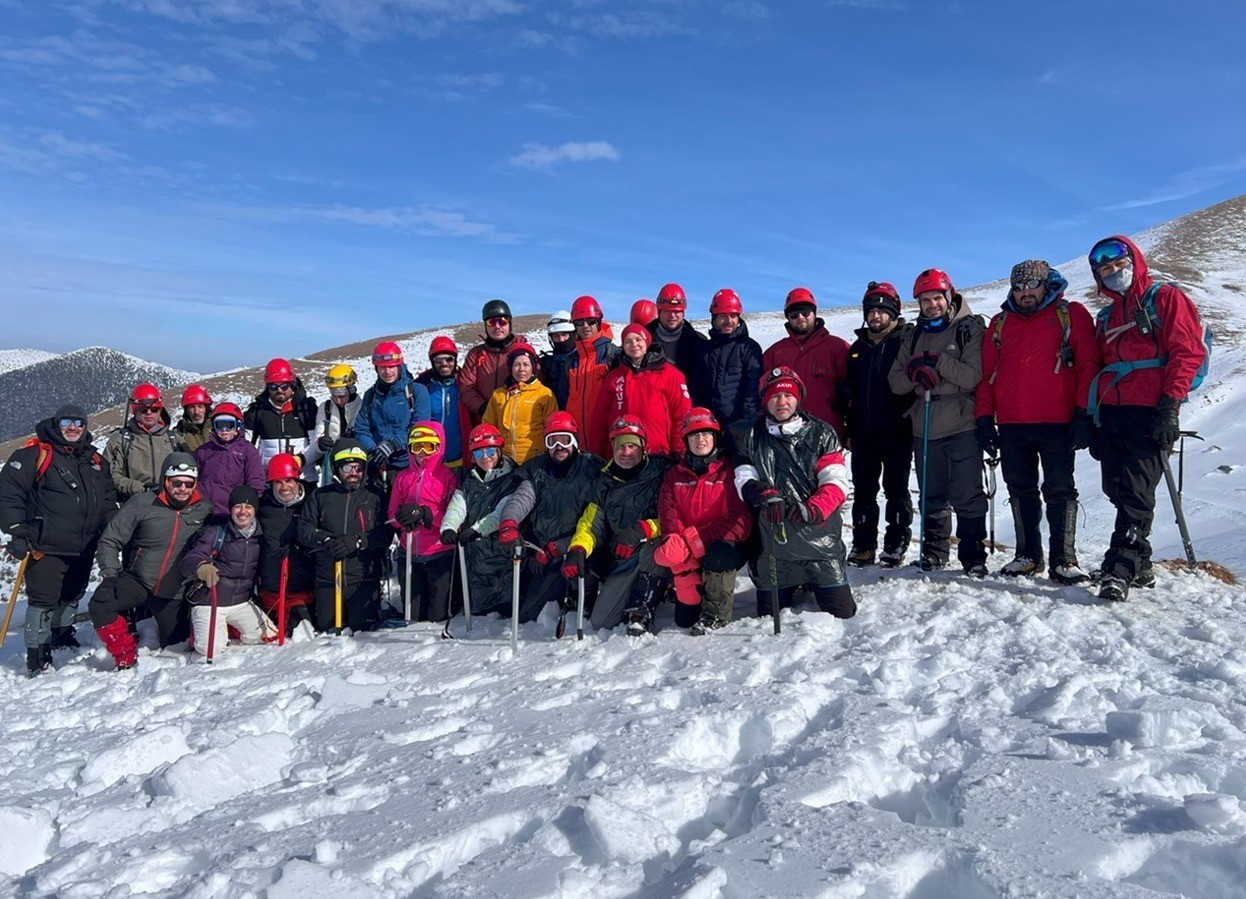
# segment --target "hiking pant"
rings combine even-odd
[[[529,622],[535,620],[548,602],[571,605],[575,603],[576,584],[574,580],[568,580],[562,573],[562,558],[555,559],[543,565],[535,557],[528,555],[521,569],[520,612],[520,622]],[[591,569],[586,574],[586,609],[591,607],[597,588],[597,579]],[[511,617],[512,605],[512,595],[507,593],[504,604],[492,607],[491,611],[496,611],[506,618]],[[513,589],[513,580],[508,577],[505,584]],[[475,611],[475,594],[473,594],[473,606]]]
[[[1163,475],[1160,447],[1151,435],[1156,413],[1150,406],[1100,406],[1100,452],[1103,491],[1116,509],[1116,518],[1109,548],[1104,558],[1102,569],[1105,574],[1120,577],[1129,583],[1140,570],[1150,567],[1152,550],[1149,540],[1154,517],[1157,486]]]
[[[109,625],[120,615],[129,611],[142,608],[149,609],[156,621],[160,648],[185,641],[189,636],[190,631],[186,604],[180,595],[170,598],[158,597],[151,592],[143,582],[129,572],[123,572],[110,584],[101,584],[88,602],[88,610],[94,627],[99,628]]]
[[[957,517],[958,559],[964,568],[986,563],[986,517],[988,502],[983,486],[983,455],[973,430],[930,440],[923,460],[923,441],[919,436],[913,439],[919,484],[924,490],[925,509],[924,534],[924,555],[942,565],[946,564],[950,554],[951,518],[953,510]]]
[[[1008,491],[1016,532],[1016,555],[1042,564],[1044,559],[1040,529],[1044,502],[1050,533],[1049,565],[1076,564],[1075,537],[1078,494],[1074,477],[1075,453],[1068,447],[1069,425],[1056,423],[1004,425],[999,426],[1001,471]],[[1042,472],[1040,498],[1040,463]]]
[[[371,630],[376,627],[380,614],[380,583],[378,579],[367,578],[356,580],[345,580],[342,591],[342,626],[356,632]],[[330,581],[326,584],[318,582],[314,588],[316,624],[323,630],[336,629],[336,604],[334,583]]]
[[[595,629],[609,629],[621,624],[629,611],[647,609],[651,617],[664,591],[658,589],[659,583],[664,587],[667,582],[665,575],[666,569],[658,566],[653,557],[655,547],[654,543],[646,542],[639,547],[631,558],[618,562],[602,581],[592,610],[591,623]]]
[[[880,509],[877,501],[880,479],[886,502],[885,515],[886,526],[883,543],[885,551],[904,552],[910,543],[913,508],[909,485],[913,453],[910,434],[903,432],[899,434],[882,433],[875,435],[865,434],[853,437],[850,458],[853,489],[852,514],[854,551],[876,551]]]
[[[245,644],[257,644],[269,639],[276,639],[277,629],[256,604],[249,601],[226,606],[218,606],[216,620],[216,631],[212,646],[214,658],[224,650],[228,641],[228,628],[232,627],[239,633],[241,642]],[[191,621],[194,637],[194,649],[196,653],[207,656],[211,624],[211,605],[195,605],[191,607]]]
[[[658,564],[658,570],[663,577],[672,577],[676,598],[674,619],[677,627],[690,627],[701,619],[728,623],[732,619],[736,573],[744,561],[744,555],[739,544],[718,540],[710,543],[703,558],[698,563],[691,559],[673,568]]]
[[[814,586],[811,590],[820,610],[829,613],[838,618],[845,619],[853,617],[856,613],[857,607],[849,585],[845,583],[831,586]],[[774,594],[771,590],[757,589],[757,616],[768,617],[772,615]],[[798,587],[783,587],[778,590],[780,608],[791,608]]]
[[[429,556],[413,556],[411,567],[411,611],[414,621],[427,621],[444,622],[450,615],[452,581],[454,577],[454,567],[457,561],[455,551],[451,550]],[[396,605],[405,612],[406,570],[405,555],[399,552],[394,560],[398,575],[399,592]]]
[[[48,644],[54,631],[73,627],[73,619],[79,602],[90,580],[94,551],[78,556],[44,555],[37,558],[31,557],[27,564],[24,582],[28,603],[24,629],[24,641],[27,648],[32,649]]]

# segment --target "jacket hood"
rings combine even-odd
[[[410,465],[423,469],[432,468],[443,463],[446,447],[446,437],[444,429],[441,423],[435,420],[415,422],[419,427],[426,427],[437,435],[439,442],[434,453],[424,457],[422,463],[415,463],[417,456],[408,450],[408,454],[412,461]]]
[[[414,377],[413,381],[426,387],[431,384],[436,383],[447,385],[455,383],[461,367],[456,363],[453,370],[449,376],[443,377],[438,375],[431,367],[424,370]]]
[[[596,349],[603,343],[613,343],[614,333],[609,322],[602,320],[599,334],[591,339],[583,340],[577,338],[572,342],[576,352],[587,358],[595,357]]]
[[[35,430],[36,437],[41,441],[48,443],[66,453],[76,453],[86,449],[93,451],[92,436],[89,431],[84,430],[82,437],[76,442],[66,441],[60,431],[58,422],[51,417],[38,423]]]
[[[1057,269],[1051,268],[1047,277],[1046,292],[1043,301],[1035,308],[1034,312],[1045,309],[1063,295],[1068,285],[1067,281]],[[1011,286],[1001,309],[1005,312],[1016,312],[1020,314],[1032,314],[1020,309],[1015,303],[1012,296]]]
[[[635,371],[643,371],[657,369],[668,362],[663,346],[655,340],[641,359],[638,365],[633,365],[630,359],[624,354],[620,353],[619,363]]]
[[[1132,256],[1134,273],[1132,282],[1127,294],[1123,296],[1105,287],[1097,271],[1092,266],[1092,272],[1099,294],[1114,300],[1131,299],[1140,298],[1152,284],[1152,279],[1149,273],[1149,268],[1142,252],[1132,240],[1122,235],[1113,235],[1105,240],[1117,240],[1129,247]]]

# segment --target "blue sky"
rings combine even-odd
[[[1246,191],[1246,3],[1233,2],[1009,3],[826,0],[816,3],[673,0],[0,0],[0,299],[7,311],[0,344],[58,350],[99,343],[198,371],[264,362],[378,335],[473,319],[485,299],[502,296],[519,312],[546,312],[592,292],[615,318],[670,279],[684,284],[699,315],[718,286],[735,286],[749,309],[776,309],[792,285],[808,284],[825,306],[857,302],[869,278],[893,280],[905,294],[918,270],[939,265],[965,287],[1001,276],[1020,258],[1069,259],[1106,234],[1140,229]]]

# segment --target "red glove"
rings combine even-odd
[[[937,369],[938,353],[927,351],[921,354],[912,356],[906,366],[906,373],[912,382],[926,390],[932,390],[942,381]]]
[[[773,487],[763,491],[760,496],[760,515],[773,525],[779,524],[783,519],[786,506],[781,494],[778,490]]]
[[[788,520],[795,524],[821,524],[824,520],[822,510],[808,502],[793,505],[788,508],[787,515]]]
[[[654,530],[647,520],[642,520],[635,526],[624,529],[618,532],[614,550],[615,555],[620,559],[627,559],[631,557],[642,542],[653,537]]]
[[[578,578],[584,576],[586,568],[586,555],[584,549],[580,547],[572,547],[565,557],[562,569],[563,576],[570,581]]]
[[[536,551],[534,557],[539,564],[543,566],[547,565],[552,561],[556,561],[560,554],[555,541],[551,540],[543,548]]]
[[[499,544],[506,546],[512,546],[520,542],[520,535],[518,523],[516,521],[507,519],[500,522],[498,533]]]

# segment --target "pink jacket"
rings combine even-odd
[[[442,522],[450,500],[459,484],[452,469],[444,464],[445,436],[443,426],[437,421],[418,422],[432,429],[441,439],[438,450],[429,456],[421,458],[410,453],[411,464],[397,475],[388,506],[388,517],[392,521],[399,507],[406,504],[425,505],[433,511],[432,527],[419,527],[410,532],[413,557],[430,556],[444,552],[452,551],[454,547],[441,544],[439,540]],[[405,549],[407,542],[406,529],[390,524],[397,530],[399,545]]]

